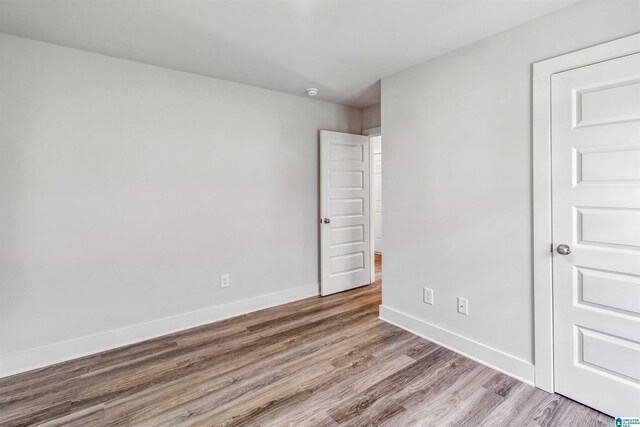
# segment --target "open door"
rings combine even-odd
[[[369,284],[371,271],[370,212],[370,171],[369,138],[365,136],[327,131],[320,131],[320,195],[321,259],[321,295],[327,295]]]

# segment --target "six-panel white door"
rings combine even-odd
[[[640,412],[640,54],[635,54],[552,75],[552,182],[553,238],[554,361],[555,391],[613,416],[638,416]],[[567,248],[558,245],[567,245],[571,252],[562,256]]]
[[[370,174],[369,138],[365,136],[326,131],[320,131],[320,204],[321,254],[321,294],[326,295],[350,289],[370,283],[371,259],[370,236]]]

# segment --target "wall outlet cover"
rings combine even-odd
[[[228,274],[222,274],[220,277],[220,287],[222,288],[229,287],[230,285],[230,275]]]
[[[468,300],[465,298],[458,297],[457,301],[458,303],[457,308],[458,306],[458,312],[464,315],[468,315]]]
[[[424,303],[432,305],[434,301],[433,292],[433,290],[425,287],[424,289],[423,287],[423,301]]]

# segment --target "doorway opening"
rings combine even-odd
[[[371,245],[372,261],[371,265],[375,267],[372,270],[372,283],[380,284],[382,277],[383,232],[382,221],[382,143],[381,128],[376,128],[363,131],[363,134],[369,136],[370,150],[371,177],[370,194],[371,207],[370,211],[371,215]]]
[[[319,220],[320,234],[320,295],[325,296],[376,283],[376,270],[381,278],[382,229],[381,148],[381,137],[379,131],[371,135],[358,135],[325,130],[320,130],[320,216]],[[374,226],[376,220],[378,225]]]

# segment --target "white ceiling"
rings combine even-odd
[[[11,34],[113,56],[219,78],[303,96],[307,86],[320,88],[319,98],[360,108],[379,103],[379,79],[416,64],[570,5],[577,0],[226,0],[0,0],[0,31]]]

